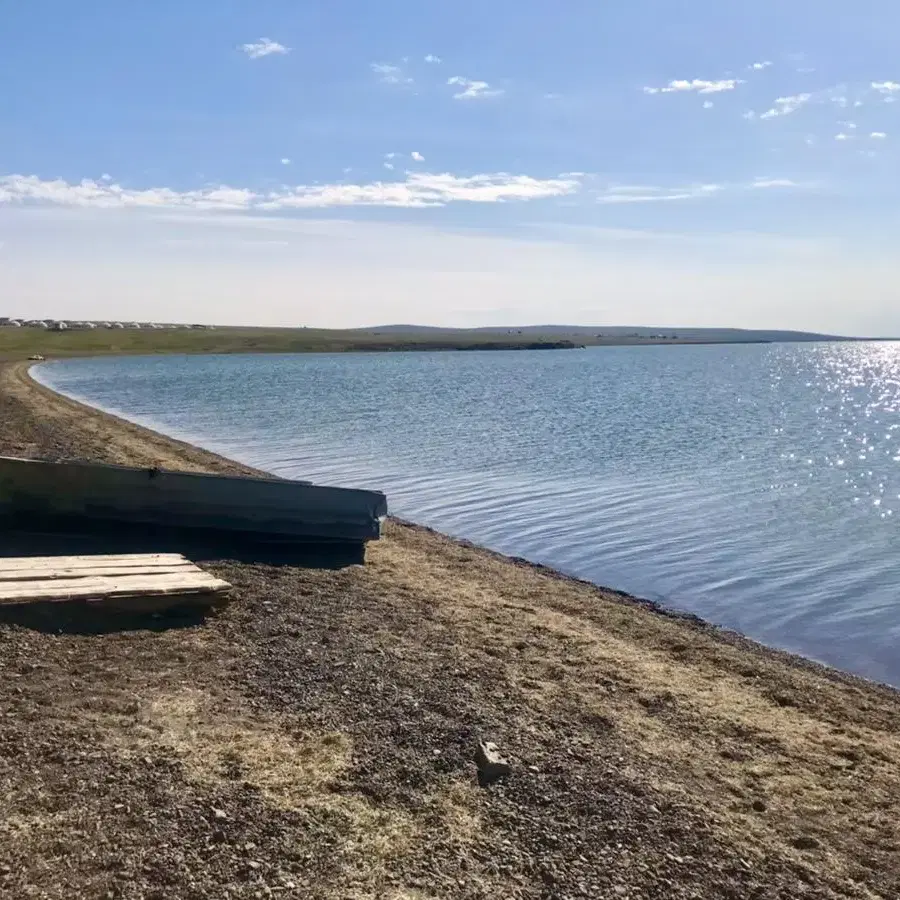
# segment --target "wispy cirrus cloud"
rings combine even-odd
[[[440,64],[442,61],[441,57],[433,54],[429,54],[424,57],[424,61],[429,64]]]
[[[792,114],[810,102],[813,98],[813,93],[803,93],[795,95],[787,96],[776,98],[774,102],[774,106],[764,113],[760,114],[759,118],[763,120],[771,119]]]
[[[871,100],[873,92],[880,95],[885,102],[891,103],[900,98],[900,83],[888,81],[859,84],[840,84],[816,90],[776,98],[769,109],[761,113],[751,111],[744,114],[744,118],[766,120],[788,116],[809,105],[828,105],[844,110],[864,107],[867,100]]]
[[[662,87],[655,87],[647,86],[643,88],[644,93],[652,95],[687,92],[696,92],[702,94],[710,94],[733,90],[744,81],[738,79],[723,79],[714,81],[698,79],[690,80],[674,80]]]
[[[59,179],[46,180],[34,175],[11,174],[0,178],[0,204],[30,204],[87,207],[103,209],[110,208],[183,208],[235,210],[248,208],[257,195],[252,191],[222,185],[193,190],[179,191],[165,187],[142,189],[130,189],[112,182],[87,179],[74,183]]]
[[[459,92],[454,93],[454,99],[463,100],[488,98],[501,96],[505,91],[501,89],[491,88],[490,84],[484,81],[470,79],[462,76],[453,76],[446,81],[447,86],[455,86],[460,88]]]
[[[754,71],[761,71],[766,69],[772,66],[773,62],[769,60],[762,61],[756,62],[750,65],[749,68]]]
[[[791,179],[777,178],[757,178],[746,186],[753,189],[788,188],[797,188],[802,186]]]
[[[710,196],[723,189],[721,185],[715,184],[699,184],[686,186],[666,187],[647,185],[611,185],[605,190],[600,191],[597,197],[597,202],[606,205],[667,202],[690,199],[698,197]]]
[[[883,102],[888,103],[895,103],[900,95],[900,83],[892,81],[885,81],[883,82],[872,82],[870,86],[872,90],[881,95]]]
[[[239,48],[251,59],[257,59],[272,55],[285,55],[291,52],[291,48],[284,45],[269,38],[263,37],[256,42],[246,43]]]
[[[750,182],[732,183],[700,183],[671,186],[637,185],[611,185],[598,192],[596,199],[598,203],[605,205],[672,202],[708,198],[727,192],[772,189],[777,188],[798,188],[803,186],[791,180],[783,178],[757,178]]]
[[[605,205],[659,203],[708,198],[727,192],[810,187],[786,178],[762,176],[748,182],[698,183],[667,185],[613,183],[585,191],[586,184],[597,183],[585,172],[569,172],[547,178],[502,172],[471,175],[407,171],[403,177],[360,183],[299,184],[265,192],[219,184],[181,192],[167,187],[129,188],[116,183],[87,179],[77,182],[14,174],[0,177],[0,205],[76,207],[95,209],[143,209],[221,212],[278,212],[348,207],[397,207],[413,209],[445,206],[456,203],[490,203],[523,202],[572,196],[584,191],[586,200]],[[423,156],[415,150],[410,154],[415,161],[423,161]],[[386,154],[384,160],[397,159],[397,153]],[[385,160],[385,166],[392,170],[394,164]]]
[[[405,70],[400,66],[388,63],[370,63],[370,70],[378,77],[379,81],[385,84],[396,85],[409,85],[414,83],[414,79],[406,74]]]
[[[0,205],[34,205],[110,209],[174,209],[208,211],[271,211],[362,206],[421,208],[445,206],[456,202],[495,203],[548,199],[578,193],[583,180],[572,172],[549,179],[501,172],[463,176],[446,173],[407,173],[404,180],[350,184],[300,185],[264,192],[222,185],[179,191],[166,187],[134,189],[117,184],[86,179],[76,182],[15,174],[0,177]]]

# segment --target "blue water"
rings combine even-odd
[[[702,616],[760,640],[900,686],[900,344],[846,344],[615,348],[568,351],[126,358],[54,362],[39,367],[38,377],[52,387],[128,418],[283,476],[386,490],[393,514]]]

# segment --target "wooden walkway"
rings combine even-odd
[[[58,557],[0,558],[0,605],[46,602],[81,601],[127,605],[139,598],[157,598],[162,600],[216,603],[231,587],[228,583],[205,572],[180,554],[131,554]]]

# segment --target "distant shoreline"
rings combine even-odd
[[[684,336],[671,329],[658,333],[609,334],[581,327],[568,333],[563,326],[516,329],[433,329],[410,326],[406,332],[396,326],[363,330],[275,329],[230,327],[186,329],[77,329],[55,330],[0,326],[0,359],[15,360],[38,356],[49,358],[90,357],[112,355],[385,352],[574,350],[589,347],[706,345],[871,340],[805,333],[743,331],[732,329],[686,329]]]

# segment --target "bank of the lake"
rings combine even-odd
[[[791,340],[811,341],[816,340],[842,341],[848,338],[802,332],[707,329],[590,328],[582,326],[534,326],[522,328],[433,328],[414,326],[345,329],[212,326],[135,326],[139,323],[106,323],[98,327],[13,327],[0,320],[0,359],[22,359],[32,355],[60,358],[114,355],[181,354],[305,353],[535,350],[568,350],[591,346],[647,345],[652,346],[721,343],[764,343]]]
[[[444,897],[893,897],[900,893],[900,828],[891,813],[900,789],[900,693],[758,645],[627,597],[393,521],[363,567],[335,571],[203,561],[237,587],[234,604],[208,622],[150,620],[102,633],[81,623],[46,628],[6,611],[0,621],[0,834],[0,896],[254,897],[268,888],[288,896],[421,898]],[[0,367],[0,453],[240,472],[244,467],[78,404],[34,383],[20,363]],[[513,778],[486,790],[477,787],[470,754],[481,736],[496,739],[513,759]]]
[[[32,377],[57,392],[165,434],[283,477],[387,492],[392,513],[455,537],[689,612],[767,644],[885,683],[900,687],[900,607],[895,603],[900,576],[900,346],[882,344],[793,344],[594,348],[578,353],[370,353],[141,356],[52,361],[33,368]]]

